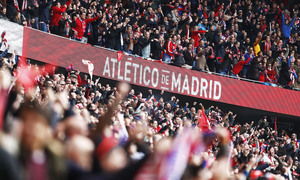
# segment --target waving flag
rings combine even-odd
[[[198,123],[198,127],[204,131],[204,132],[210,130],[211,128],[210,126],[208,117],[205,115],[205,112],[204,107],[201,112],[200,114],[199,112]]]
[[[90,62],[92,61],[82,59],[82,63],[88,67],[88,71],[91,78],[92,81],[93,72],[94,68],[94,64],[92,63]]]
[[[261,154],[263,154],[266,149],[268,145],[269,144],[262,144],[261,149]]]
[[[35,86],[36,82],[35,80],[37,76],[41,75],[40,74],[38,70],[33,70],[32,67],[27,64],[26,59],[27,58],[21,58],[19,61],[20,70],[19,71],[17,78],[17,83],[22,84],[22,85],[26,91],[27,90],[33,88]]]
[[[26,58],[22,57],[20,57],[19,60],[18,59],[20,69],[18,73],[16,78],[17,78],[16,82],[22,85],[26,91],[27,90],[33,88],[37,83],[40,76],[43,76],[48,74],[50,75],[54,75],[56,66],[55,65],[51,65],[49,64],[41,67],[35,68],[35,66],[33,66],[29,65],[26,61]]]
[[[177,136],[168,155],[162,160],[162,163],[160,167],[159,176],[159,180],[180,180],[188,163],[190,153],[195,145],[198,136],[196,135],[194,130],[190,128],[185,128],[182,133]]]

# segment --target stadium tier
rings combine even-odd
[[[300,103],[300,91],[291,90],[250,82],[239,80],[233,77],[225,77],[168,65],[160,61],[152,60],[146,60],[140,57],[129,55],[119,51],[113,51],[108,49],[90,46],[82,43],[39,31],[29,28],[20,26],[11,22],[0,20],[0,27],[7,32],[7,38],[16,49],[25,57],[62,67],[66,67],[72,64],[80,71],[89,74],[88,67],[81,61],[87,60],[94,64],[94,75],[114,80],[121,81],[140,86],[167,91],[188,96],[245,107],[294,116],[300,116],[298,104]]]

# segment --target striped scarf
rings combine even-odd
[[[20,11],[18,1],[16,0],[14,0],[14,6],[16,7],[17,11]]]
[[[22,9],[22,11],[27,9],[28,5],[28,0],[23,0]]]

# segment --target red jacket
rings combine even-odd
[[[72,29],[78,33],[76,37],[75,35],[75,38],[80,39],[83,37],[86,27],[86,24],[89,23],[90,23],[98,19],[99,19],[98,15],[97,17],[89,19],[82,20],[80,17],[76,19],[76,26]]]
[[[192,31],[191,38],[195,40],[194,47],[198,47],[199,45],[199,39],[200,41],[199,33],[206,33],[206,31],[204,30],[199,30],[197,31]]]
[[[53,25],[58,26],[59,22],[59,21],[62,17],[62,13],[66,11],[67,8],[63,6],[62,5],[59,9],[57,6],[53,6],[52,9],[52,15],[50,23],[50,25]],[[72,1],[69,1],[65,4],[68,6],[70,5]]]
[[[268,70],[270,69],[266,69],[268,77],[270,78],[267,80],[273,83],[275,82],[276,84],[276,78],[277,74],[275,70],[274,69]]]
[[[167,54],[172,57],[173,60],[174,58],[174,54],[177,55],[178,55],[178,52],[176,52],[176,44],[172,42],[174,41],[169,41],[167,44],[166,54]]]
[[[247,64],[251,59],[251,57],[250,57],[245,61],[240,61],[233,67],[232,71],[235,75],[239,74],[245,64]]]

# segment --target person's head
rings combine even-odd
[[[263,52],[261,51],[259,51],[257,55],[258,57],[262,57],[263,56]]]
[[[287,18],[285,21],[286,26],[287,25],[289,24],[289,20]]]
[[[292,140],[297,140],[297,136],[296,133],[293,133],[291,137]]]
[[[130,25],[128,25],[126,29],[128,33],[132,33],[132,26]]]
[[[88,138],[84,136],[78,135],[75,136],[70,138],[66,143],[66,156],[68,159],[69,160],[75,163],[84,170],[86,171],[90,171],[92,168],[92,154],[94,150],[94,145],[92,141]]]
[[[59,8],[61,7],[61,6],[60,2],[56,1],[57,2],[53,2],[56,3],[53,5]]]
[[[137,98],[140,99],[142,99],[142,93],[140,92],[137,93]]]
[[[49,123],[50,115],[45,111],[36,105],[32,105],[28,103],[25,103],[20,107],[19,112],[19,116],[23,123],[22,133],[21,137],[21,141],[22,147],[26,148],[28,151],[32,152],[35,150],[42,150],[47,144],[51,138],[52,137],[51,130]]]
[[[66,136],[71,137],[77,135],[81,135],[86,136],[88,133],[88,126],[86,122],[81,115],[75,115],[73,116],[68,117],[64,120],[65,132]]]
[[[2,10],[2,14],[5,15],[6,15],[6,7],[3,7]]]
[[[97,145],[96,151],[96,155],[98,159],[98,161],[103,171],[109,173],[114,173],[124,168],[127,164],[126,152],[125,151],[120,145],[119,147],[117,140],[114,138],[104,137],[101,142]]]
[[[144,36],[147,40],[150,38],[150,33],[147,31],[145,31]]]
[[[215,22],[218,22],[219,21],[219,17],[217,16],[214,17]]]
[[[192,50],[193,48],[193,44],[189,43],[188,42],[187,48],[188,50]]]
[[[267,69],[270,69],[268,70],[272,69],[272,64],[270,63],[267,64]]]
[[[154,120],[151,125],[152,125],[152,128],[156,129],[158,126],[158,122],[155,120]]]
[[[86,18],[86,13],[82,12],[80,15],[80,18],[83,20],[87,19]]]
[[[246,43],[249,44],[250,44],[250,38],[246,38]]]
[[[249,47],[248,50],[249,55],[250,54],[253,53],[253,47]]]
[[[172,41],[176,42],[177,38],[177,36],[176,35],[172,35],[171,37]]]

